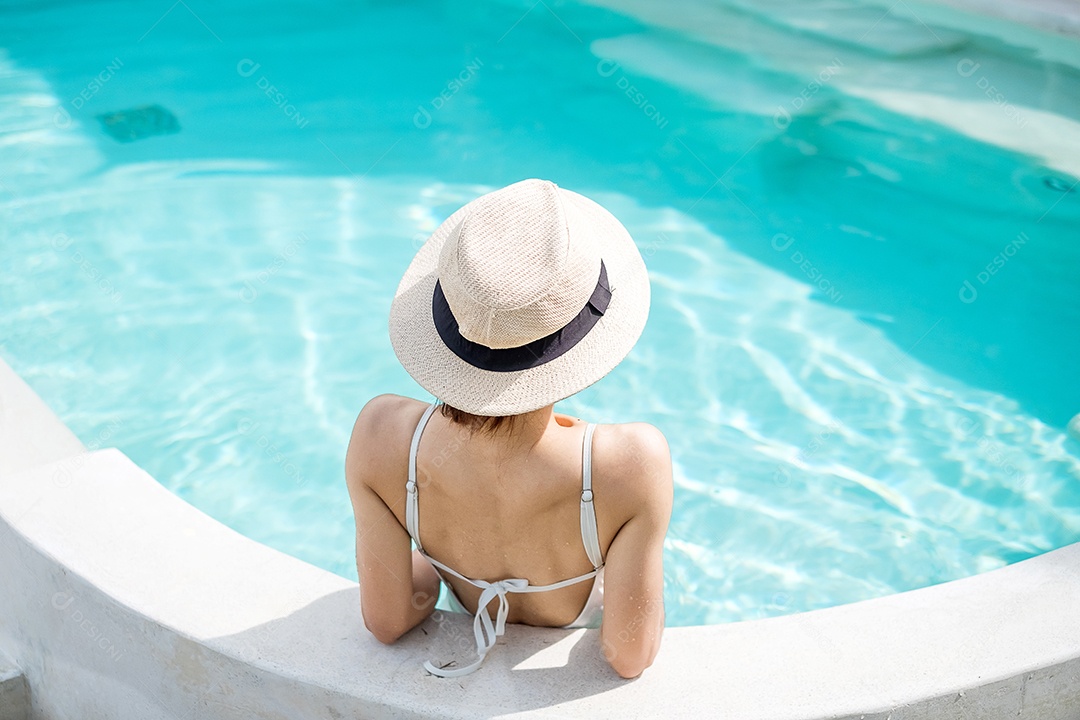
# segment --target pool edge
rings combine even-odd
[[[1065,37],[1080,38],[1080,6],[1066,4],[1057,0],[1029,0],[1025,2],[1014,0],[924,0],[925,2],[948,6],[964,12],[1021,24],[1033,28]]]
[[[629,717],[693,717],[710,708],[739,718],[1005,718],[1022,710],[1050,720],[1080,717],[1080,543],[971,578],[882,598],[802,614],[716,626],[667,629],[658,662],[637,681],[621,681],[604,665],[595,633],[512,626],[479,673],[455,682],[428,676],[420,666],[426,658],[466,658],[472,633],[467,617],[447,615],[429,621],[392,647],[381,646],[362,629],[355,584],[241,536],[175,497],[116,449],[80,454],[85,448],[10,368],[0,360],[0,526],[0,576],[16,579],[0,588],[0,646],[24,671],[35,718],[122,716],[137,704],[140,717],[238,718],[271,713],[310,717],[469,717],[477,712],[475,697],[485,697],[487,712],[519,717],[617,713]]]

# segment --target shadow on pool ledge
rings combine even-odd
[[[429,696],[435,691],[450,693],[443,700],[465,712],[477,703],[477,696],[491,699],[484,711],[517,712],[547,708],[613,690],[635,681],[622,680],[610,669],[600,652],[598,631],[552,629],[510,625],[479,671],[461,678],[437,678],[421,668],[424,660],[470,662],[475,655],[471,616],[451,612],[433,616],[391,646],[380,645],[363,627],[356,588],[333,591],[288,614],[231,635],[208,640],[207,646],[227,648],[232,654],[257,666],[266,663],[269,668],[282,653],[290,655],[294,662],[290,672],[296,679],[351,694],[363,694],[367,680],[348,670],[370,661],[375,654],[394,681],[383,688],[382,701],[405,710],[414,705],[417,695]]]
[[[0,362],[0,576],[10,581],[0,584],[0,649],[21,667],[31,694],[31,718],[132,717],[146,718],[354,717],[597,716],[694,718],[721,715],[748,720],[1012,718],[1021,712],[1046,720],[1076,720],[1080,707],[1080,543],[988,573],[896,595],[812,612],[718,626],[667,629],[658,662],[636,681],[617,680],[596,650],[596,632],[513,626],[479,672],[461,679],[437,679],[422,670],[423,659],[459,654],[460,636],[471,638],[471,618],[460,614],[429,621],[393,646],[382,646],[362,628],[355,584],[243,537],[175,497],[116,449],[87,452],[16,375]]]

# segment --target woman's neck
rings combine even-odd
[[[513,451],[530,449],[536,445],[555,421],[553,409],[553,404],[539,409],[513,417],[512,421],[489,437],[491,441]]]

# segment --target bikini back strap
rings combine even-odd
[[[418,447],[424,428],[438,404],[433,402],[425,411],[418,423],[411,441],[408,465],[408,479],[406,485],[407,496],[406,505],[406,525],[408,532],[418,549],[422,550],[418,527],[418,499],[416,461]]]
[[[595,510],[593,500],[591,463],[592,459],[592,440],[596,425],[591,423],[586,426],[583,443],[582,480],[582,490],[580,506],[580,520],[582,538],[586,554],[596,570],[604,565],[600,548]]]

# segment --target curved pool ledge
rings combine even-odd
[[[146,718],[539,717],[728,717],[744,719],[1036,718],[1068,720],[1080,717],[1080,543],[982,575],[883,598],[801,614],[724,625],[667,629],[657,662],[636,681],[623,681],[608,669],[599,651],[598,632],[511,626],[478,674],[446,681],[422,670],[424,659],[466,658],[472,645],[471,618],[455,614],[433,617],[393,646],[382,646],[362,628],[356,584],[243,537],[178,499],[115,448],[89,452],[11,370],[0,361],[0,579],[0,649],[16,661],[29,686],[32,718],[133,717]]]

